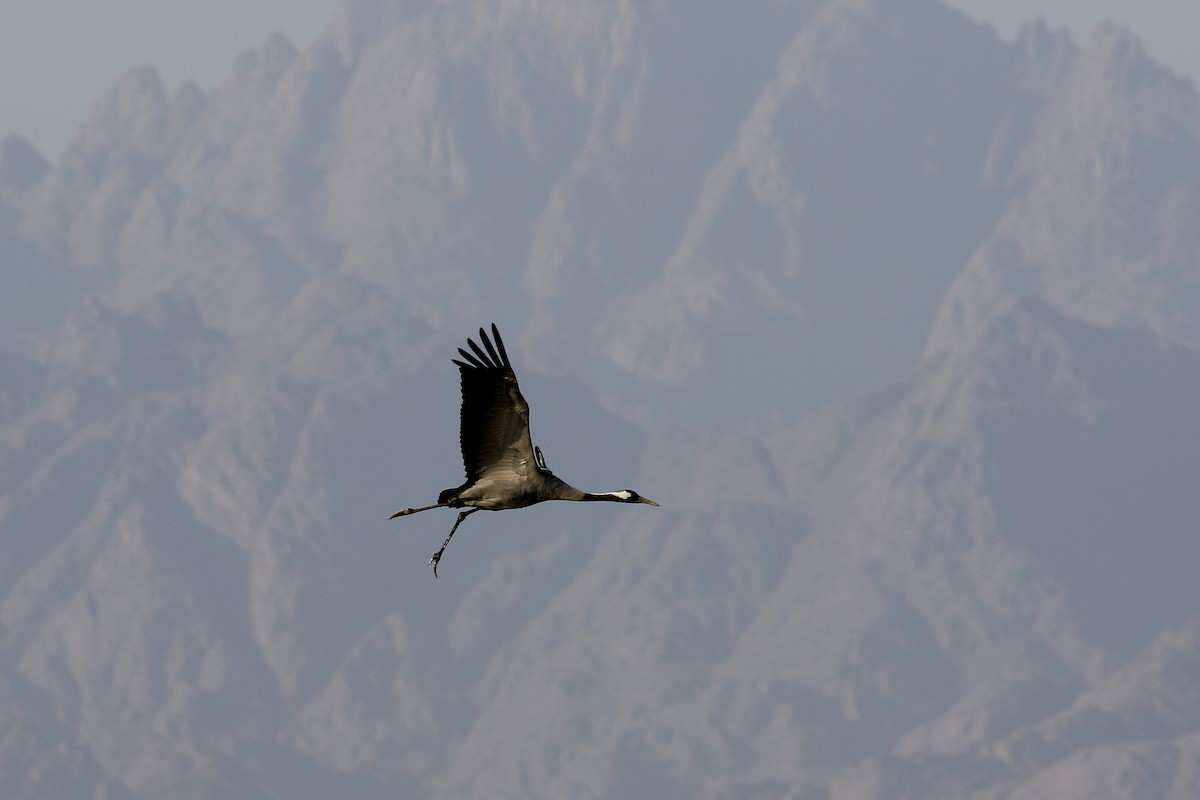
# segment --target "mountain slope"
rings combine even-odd
[[[1198,359],[1195,336],[1196,92],[1152,63],[1129,33],[1104,27],[1083,48],[1035,24],[1009,45],[935,1],[815,0],[701,14],[683,3],[346,2],[322,39],[302,51],[276,36],[240,59],[220,88],[167,90],[151,69],[133,70],[98,105],[56,165],[13,140],[0,147],[0,245],[6,253],[0,376],[0,786],[13,797],[509,796],[916,797],[1084,796],[1113,787],[1184,797],[1195,783],[1194,644]],[[426,560],[453,523],[449,510],[388,522],[387,515],[461,481],[454,347],[490,320],[500,324],[533,410],[533,435],[558,474],[587,489],[638,488],[661,509],[566,503],[471,517],[433,579]]]

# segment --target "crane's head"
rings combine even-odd
[[[631,503],[642,503],[657,507],[659,504],[647,498],[641,496],[636,492],[630,489],[626,489],[610,493],[613,498],[620,502]]]

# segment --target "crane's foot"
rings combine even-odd
[[[437,567],[444,551],[450,542],[455,532],[463,520],[472,513],[478,510],[478,508],[470,508],[459,513],[453,527],[440,548],[431,558],[429,563],[433,566],[435,578],[437,578]]]

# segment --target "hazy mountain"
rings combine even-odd
[[[346,2],[322,39],[301,51],[279,36],[241,58],[217,90],[167,89],[150,67],[133,70],[97,103],[62,160],[51,165],[21,138],[0,144],[0,252],[6,285],[0,313],[0,785],[5,796],[142,798],[611,796],[848,798],[1192,796],[1200,789],[1197,542],[1200,464],[1198,320],[1200,108],[1192,85],[1157,68],[1128,31],[1101,27],[1084,46],[1036,24],[1011,45],[937,3],[828,0],[703,9],[680,3]],[[388,514],[458,483],[456,346],[488,321],[500,322],[533,410],[534,435],[556,473],[588,489],[638,488],[662,509],[556,505],[470,519],[448,550],[436,583],[426,562],[453,522],[448,512],[386,522]]]
[[[1117,27],[1097,28],[1087,48],[1075,55],[1061,38],[1036,29],[1027,31],[1021,42],[1026,52],[1019,80],[1033,109],[1006,121],[986,164],[985,179],[1017,191],[1007,199],[1005,211],[954,285],[943,305],[938,327],[947,338],[959,335],[959,327],[993,306],[997,294],[1037,294],[1071,315],[1104,326],[1130,326],[1153,332],[1160,340],[1197,346],[1198,293],[1192,275],[1200,234],[1192,223],[1200,210],[1197,188],[1200,175],[1200,112],[1191,82],[1166,73],[1146,57],[1136,39]]]

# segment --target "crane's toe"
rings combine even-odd
[[[415,509],[411,508],[404,508],[394,513],[389,519],[395,519],[395,518],[411,514],[415,512]]]
[[[435,579],[438,577],[437,570],[440,559],[445,549],[435,552],[430,559],[429,564],[432,565]]]

